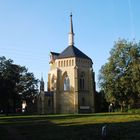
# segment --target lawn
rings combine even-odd
[[[25,115],[21,116],[0,116],[0,140],[53,140],[101,140],[101,129],[106,123],[107,125],[108,131],[108,135],[107,140],[140,140],[140,114],[124,113],[97,113],[93,114],[78,114],[56,115],[34,115],[30,116]]]

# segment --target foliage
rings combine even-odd
[[[14,112],[15,112],[16,108],[20,107],[21,106],[21,102],[24,98],[24,100],[29,100],[30,98],[30,101],[33,100],[33,99],[37,93],[37,84],[38,80],[36,80],[33,74],[33,73],[28,72],[28,70],[24,67],[13,63],[13,60],[9,59],[8,60],[4,57],[0,57],[0,109],[4,110],[7,114],[9,111]]]
[[[128,106],[129,105],[133,106],[136,100],[140,94],[140,69],[140,43],[130,42],[129,42],[125,40],[118,40],[120,41],[116,42],[113,48],[110,53],[110,56],[107,63],[104,65],[102,67],[100,71],[99,78],[99,83],[102,90],[106,93],[105,96],[108,102],[113,102],[119,104],[122,108],[122,109]]]
[[[95,97],[95,108],[96,112],[108,112],[108,106],[109,106],[107,102],[106,103],[105,94],[103,91],[99,91],[101,92],[96,92]]]

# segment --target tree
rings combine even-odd
[[[96,112],[107,112],[108,110],[108,103],[106,102],[105,95],[103,91],[99,91],[101,92],[96,92],[95,97],[95,106],[96,104],[95,108]]]
[[[21,78],[20,76],[20,81],[17,86],[19,92],[22,100],[25,100],[28,106],[28,111],[30,107],[31,109],[32,107],[36,101],[38,92],[38,79],[35,79],[34,74],[27,71],[27,69],[25,69],[24,74],[23,72]]]
[[[36,80],[33,74],[34,73],[29,73],[27,69],[24,67],[19,65],[13,64],[13,60],[9,59],[8,60],[4,57],[0,57],[0,108],[5,111],[6,115],[7,114],[10,112],[15,112],[16,108],[20,106],[24,95],[24,99],[26,100],[30,98],[30,101],[34,99],[33,98],[37,93],[37,84],[38,80]],[[26,95],[25,93],[26,90]]]
[[[112,102],[116,103],[120,105],[122,110],[129,105],[133,106],[137,98],[140,94],[140,48],[140,43],[130,42],[129,42],[125,40],[118,40],[120,41],[116,42],[113,48],[110,53],[110,56],[107,63],[101,67],[101,68],[99,76],[99,84],[102,90],[106,93],[105,96],[108,102]]]

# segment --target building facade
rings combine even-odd
[[[69,38],[68,47],[63,50],[62,53],[50,52],[50,70],[48,74],[48,85],[47,83],[48,88],[46,89],[49,91],[44,91],[44,83],[43,78],[41,79],[40,86],[40,91],[38,99],[38,112],[41,114],[46,114],[67,113],[84,113],[95,112],[95,81],[93,69],[92,67],[93,63],[91,59],[85,54],[77,48],[74,45],[74,35],[73,28],[72,15],[70,15],[70,31],[68,36]]]

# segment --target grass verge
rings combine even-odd
[[[72,115],[74,114],[58,115],[42,115],[20,116],[7,116],[9,117],[1,116],[0,119],[0,131],[2,135],[0,137],[1,140],[12,140],[8,138],[10,135],[14,135],[14,133],[18,134],[17,138],[13,136],[13,140],[20,138],[20,140],[24,139],[37,140],[91,140],[101,140],[101,129],[103,125],[107,124],[108,132],[108,140],[139,140],[140,138],[140,114],[116,113],[98,113],[96,114],[80,114]],[[9,133],[9,136],[6,134]],[[9,130],[11,129],[12,131]]]

